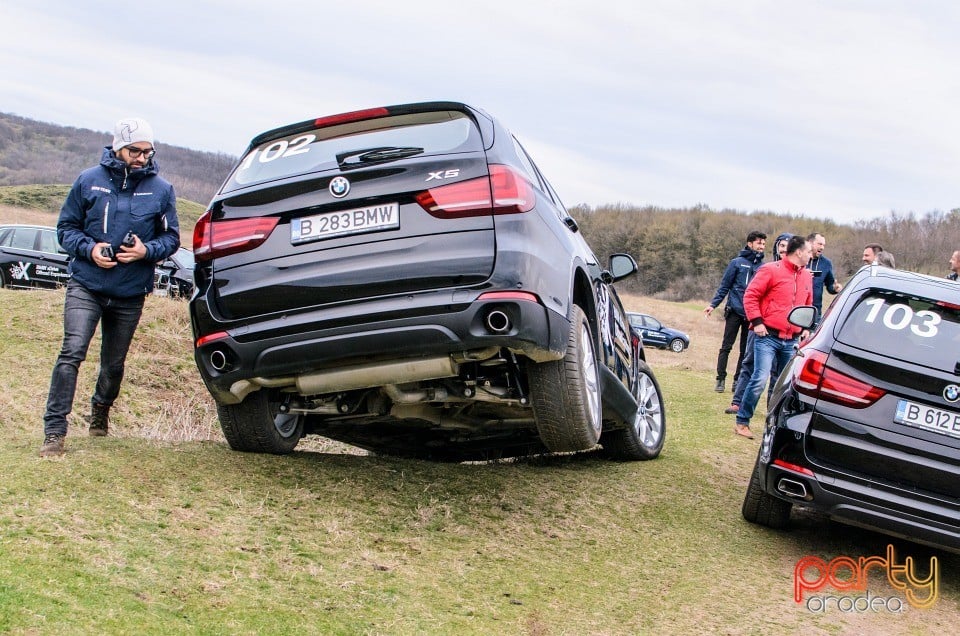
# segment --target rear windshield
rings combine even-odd
[[[952,372],[960,360],[960,310],[955,306],[939,303],[934,300],[875,290],[862,297],[842,326],[838,340],[861,349],[872,351],[925,366]]]
[[[391,150],[400,151],[398,157],[433,155],[482,150],[480,135],[473,121],[464,113],[456,111],[436,111],[434,112],[406,114],[329,126],[268,141],[250,150],[241,160],[224,187],[227,192],[251,185],[291,176],[338,168],[338,158],[354,167],[359,167],[358,159],[364,152]]]

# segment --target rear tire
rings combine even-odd
[[[790,512],[792,508],[791,503],[766,493],[760,485],[759,466],[757,462],[751,476],[742,508],[742,515],[747,521],[776,529],[784,529],[789,523]]]
[[[680,353],[684,351],[685,348],[683,340],[679,338],[676,338],[671,341],[669,346],[672,351],[676,353]]]
[[[638,370],[633,393],[637,403],[637,410],[632,421],[626,423],[625,428],[613,429],[604,433],[601,441],[604,449],[604,454],[613,459],[622,460],[650,460],[658,457],[664,445],[666,429],[666,418],[662,393],[652,371],[645,361],[638,360]]]
[[[304,416],[280,413],[279,391],[262,389],[249,395],[239,405],[217,405],[219,419],[225,438],[232,449],[239,451],[278,454],[287,454],[293,451],[303,435],[304,425]]]
[[[570,330],[567,340],[566,353],[561,360],[531,365],[528,375],[533,410],[539,435],[546,448],[552,452],[571,452],[591,449],[596,446],[602,429],[599,375],[594,349],[594,341],[586,315],[579,306],[574,305],[571,311]]]

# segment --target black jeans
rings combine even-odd
[[[725,380],[727,373],[727,367],[729,355],[734,343],[739,335],[739,356],[737,361],[736,370],[733,376],[735,382],[739,376],[745,351],[749,324],[746,318],[729,309],[725,309],[725,324],[723,337],[717,360],[717,380]]]
[[[144,297],[117,299],[94,293],[72,280],[67,286],[64,309],[64,334],[62,347],[53,370],[44,419],[44,434],[67,435],[67,415],[71,412],[76,389],[79,366],[84,360],[97,326],[101,325],[100,369],[92,402],[111,406],[118,395],[124,372],[125,358],[142,313]]]

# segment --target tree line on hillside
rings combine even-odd
[[[618,284],[623,290],[675,301],[712,298],[728,262],[744,248],[746,236],[754,229],[768,234],[765,262],[772,260],[773,243],[777,235],[786,232],[805,235],[818,231],[826,237],[825,255],[833,261],[838,280],[845,281],[861,267],[863,247],[869,243],[877,243],[894,255],[898,268],[936,275],[948,274],[948,261],[953,251],[960,249],[960,207],[949,212],[932,211],[922,215],[892,213],[887,216],[843,226],[833,221],[764,212],[748,214],[733,210],[714,211],[705,206],[677,209],[618,204],[592,208],[583,204],[570,210],[586,239],[600,258],[619,251],[631,254],[638,262],[639,274]]]
[[[103,148],[112,143],[112,133],[63,126],[41,122],[0,112],[0,185],[72,184],[79,172],[98,163]],[[209,202],[237,159],[227,154],[198,151],[165,144],[159,138],[157,158],[163,176],[172,183],[178,196],[205,205]]]
[[[960,248],[960,207],[946,213],[935,211],[919,216],[912,213],[891,215],[845,226],[826,219],[813,219],[769,212],[748,213],[727,209],[714,211],[705,205],[677,209],[619,204],[592,207],[584,203],[569,210],[596,254],[602,256],[626,251],[638,260],[640,274],[620,283],[622,290],[672,300],[711,299],[728,262],[743,248],[746,235],[754,229],[768,234],[767,260],[771,260],[774,237],[783,232],[805,235],[818,230],[827,238],[826,256],[833,260],[838,278],[843,282],[860,267],[863,245],[876,242],[895,255],[898,268],[944,276],[951,252]],[[0,185],[71,184],[82,170],[98,162],[103,147],[111,144],[112,134],[40,122],[0,112]],[[226,177],[237,158],[221,153],[202,152],[161,143],[157,155],[164,177],[173,183],[178,196],[205,206]],[[36,195],[49,198],[49,192]]]

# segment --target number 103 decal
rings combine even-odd
[[[875,298],[864,302],[871,307],[864,320],[868,323],[875,323],[879,317],[881,322],[886,328],[896,331],[904,330],[908,327],[916,335],[922,337],[935,337],[938,332],[938,326],[942,319],[940,315],[928,310],[914,311],[909,305],[900,303],[885,306],[884,298]]]

